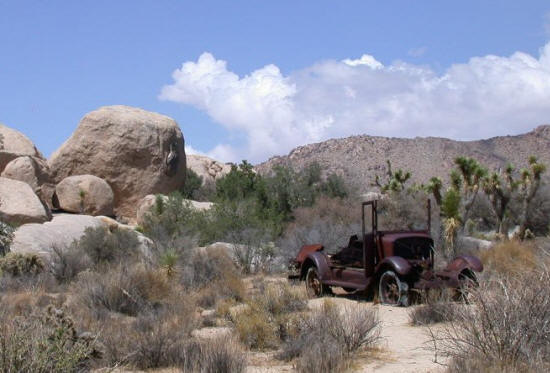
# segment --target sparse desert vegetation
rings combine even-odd
[[[118,368],[123,370],[174,369],[184,372],[243,372],[252,364],[287,368],[300,372],[332,372],[355,371],[364,366],[387,365],[389,370],[399,369],[399,350],[387,340],[400,331],[417,336],[405,346],[422,342],[432,352],[422,356],[425,365],[450,372],[498,369],[513,372],[548,370],[549,362],[548,326],[548,239],[541,237],[530,241],[528,232],[541,235],[545,210],[514,220],[507,212],[504,219],[496,217],[488,187],[482,188],[484,175],[479,164],[463,158],[446,190],[441,180],[432,179],[429,185],[411,185],[407,171],[397,170],[377,179],[382,195],[379,207],[380,224],[389,228],[423,229],[426,225],[425,207],[418,200],[434,199],[432,231],[436,245],[435,258],[438,265],[462,250],[460,238],[466,235],[489,238],[483,229],[495,228],[492,238],[497,242],[485,249],[467,249],[482,259],[486,269],[478,279],[480,287],[468,289],[467,302],[454,292],[431,292],[419,298],[417,304],[393,316],[401,317],[398,331],[388,307],[365,302],[366,297],[337,290],[336,294],[317,303],[308,299],[302,283],[288,283],[284,277],[286,263],[304,243],[324,242],[329,253],[345,245],[349,235],[360,231],[356,192],[335,175],[323,179],[318,164],[301,171],[278,167],[270,177],[256,174],[247,162],[235,167],[214,186],[201,184],[198,177],[185,195],[209,196],[216,204],[208,210],[197,210],[179,194],[158,197],[136,230],[117,225],[86,228],[81,238],[66,246],[51,247],[49,256],[8,252],[0,258],[1,315],[0,341],[2,370],[25,372],[57,371],[68,372]],[[8,250],[14,230],[4,224],[0,231],[2,250]],[[512,197],[509,211],[524,211],[526,199]],[[512,223],[527,226],[512,237],[505,234]],[[531,201],[544,201],[545,186],[536,189]],[[150,239],[146,247],[139,243]]]

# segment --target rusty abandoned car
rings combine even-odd
[[[331,287],[340,287],[350,293],[377,294],[381,303],[399,306],[408,306],[414,296],[425,290],[448,288],[456,290],[457,294],[477,282],[475,273],[483,271],[483,265],[477,257],[466,255],[456,257],[442,270],[434,272],[434,242],[430,235],[431,221],[431,211],[429,199],[427,205],[428,221],[426,230],[392,231],[378,230],[378,204],[376,200],[362,203],[362,240],[355,235],[350,237],[348,245],[332,256],[326,253],[322,244],[306,245],[302,247],[298,254],[290,263],[289,278],[304,280],[309,297],[316,297],[331,293]],[[366,233],[366,219],[365,210],[370,207],[372,227],[370,232]]]

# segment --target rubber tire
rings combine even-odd
[[[305,279],[306,287],[306,291],[307,295],[311,298],[321,297],[332,293],[331,288],[323,284],[322,284],[316,267],[310,267],[307,272]],[[309,285],[311,280],[312,280],[311,276],[315,276],[320,285],[318,294],[317,292],[316,294],[314,289],[310,289]]]
[[[386,305],[407,307],[410,305],[409,288],[408,284],[400,279],[393,271],[389,270],[381,274],[379,281],[378,292],[380,303]],[[393,281],[397,286],[399,294],[398,298],[396,302],[388,302],[388,300],[384,299],[383,284],[387,281]]]
[[[466,304],[470,304],[472,299],[471,294],[470,296],[471,291],[479,286],[476,274],[470,270],[463,270],[458,277],[460,284],[455,296],[455,300],[464,302]]]

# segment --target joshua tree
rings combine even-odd
[[[487,171],[484,167],[480,165],[478,161],[469,157],[458,157],[454,160],[457,167],[458,168],[451,173],[451,180],[452,188],[460,192],[461,196],[461,220],[463,227],[469,217],[470,212],[475,202],[484,180],[487,175]]]
[[[387,160],[387,169],[386,176],[387,174],[387,179],[384,184],[381,183],[380,176],[376,175],[375,181],[374,185],[379,187],[383,193],[390,192],[400,192],[404,190],[405,184],[411,177],[411,172],[407,171],[403,171],[402,169],[398,169],[397,171],[393,172],[390,160]]]
[[[508,217],[509,204],[512,199],[514,191],[515,193],[521,183],[513,178],[514,165],[508,164],[504,171],[494,172],[483,181],[483,189],[488,197],[497,222],[496,232],[506,238],[508,235],[507,216]]]
[[[536,156],[530,156],[528,161],[529,163],[529,168],[522,169],[520,172],[519,192],[521,203],[521,209],[519,218],[520,224],[518,235],[520,239],[524,239],[527,228],[528,216],[528,212],[531,207],[531,204],[541,184],[541,176],[546,170],[546,165],[539,162]]]
[[[441,206],[442,200],[442,189],[443,185],[442,180],[438,177],[432,177],[427,185],[424,186],[424,188],[427,192],[432,194],[438,206]]]

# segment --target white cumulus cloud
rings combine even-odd
[[[247,159],[253,162],[262,161],[273,155],[284,154],[296,146],[331,138],[362,134],[405,137],[424,136],[441,136],[459,139],[471,139],[524,132],[540,124],[550,122],[550,42],[540,50],[539,57],[516,51],[512,56],[495,56],[473,57],[466,63],[452,65],[441,75],[426,67],[400,62],[384,65],[366,53],[358,59],[333,60],[323,61],[285,76],[276,65],[268,65],[241,77],[228,69],[225,61],[219,60],[209,53],[203,53],[196,62],[186,62],[173,73],[173,83],[163,87],[159,98],[193,106],[204,111],[215,121],[237,136],[246,138],[246,146],[235,146],[231,140],[224,141],[209,151],[209,155],[224,161],[236,161]]]

